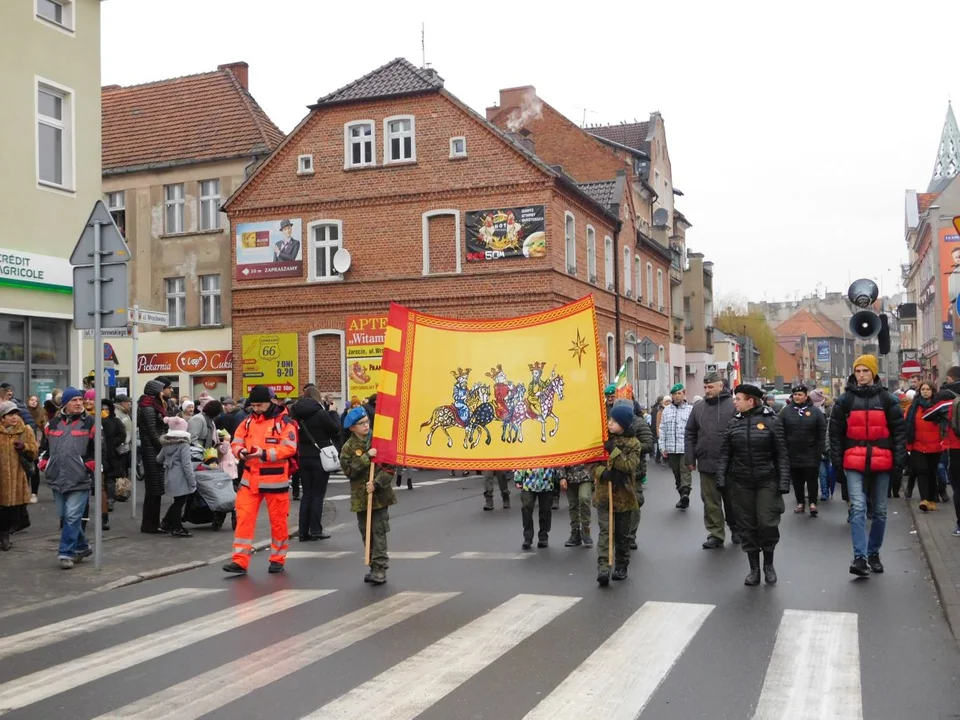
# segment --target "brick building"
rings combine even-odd
[[[236,358],[243,355],[244,335],[296,333],[295,368],[288,383],[298,388],[309,381],[341,397],[347,396],[346,319],[349,315],[383,316],[392,300],[432,314],[470,318],[515,316],[545,310],[593,293],[596,299],[601,338],[615,338],[615,295],[607,287],[616,258],[604,252],[622,236],[621,222],[624,175],[617,175],[615,166],[595,183],[583,183],[541,159],[520,137],[510,137],[450,94],[434,70],[416,68],[402,57],[317,100],[301,123],[224,204],[233,236],[233,348]],[[542,229],[545,247],[478,248],[478,218],[512,210]],[[294,236],[286,262],[271,246],[278,227],[291,222]],[[350,268],[333,267],[333,256],[341,247],[352,255]],[[234,377],[234,391],[243,395],[255,379]],[[617,355],[613,342],[602,352]],[[497,216],[502,226],[514,221]],[[626,356],[625,337],[618,348]]]

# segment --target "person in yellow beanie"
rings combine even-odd
[[[887,494],[891,477],[901,475],[906,462],[906,425],[897,399],[879,383],[877,358],[872,355],[862,355],[856,359],[845,391],[836,402],[829,425],[829,443],[832,462],[845,476],[850,505],[849,518],[854,556],[849,572],[859,577],[882,573],[884,569],[880,557],[887,515]],[[868,496],[872,509],[872,520],[868,537],[866,523]]]

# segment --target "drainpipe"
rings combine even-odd
[[[622,337],[621,324],[619,256],[619,238],[623,223],[620,217],[620,203],[623,197],[626,180],[626,172],[621,169],[616,172],[615,184],[612,196],[617,202],[610,205],[609,210],[617,220],[613,235],[615,314],[615,363],[618,371],[622,365],[621,348]]]

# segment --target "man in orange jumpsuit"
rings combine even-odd
[[[233,454],[246,463],[236,500],[237,523],[235,532],[233,561],[223,567],[225,572],[241,575],[246,574],[252,553],[257,516],[262,501],[266,500],[271,527],[271,548],[269,573],[283,573],[288,546],[289,487],[291,472],[291,461],[298,453],[298,428],[284,408],[273,403],[270,390],[265,385],[257,385],[251,391],[249,397],[252,414],[238,425],[232,445]]]

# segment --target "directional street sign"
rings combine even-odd
[[[125,338],[130,336],[129,328],[125,327],[120,328],[103,328],[101,331],[101,338]],[[83,339],[94,339],[94,329],[84,329],[82,335]]]
[[[168,326],[169,322],[169,316],[167,312],[150,311],[137,308],[130,310],[129,317],[130,321],[143,324],[147,324],[163,326]]]
[[[95,248],[95,228],[99,223],[100,229],[100,241],[101,263],[105,264],[126,263],[130,261],[130,250],[102,200],[98,200],[95,205],[82,233],[70,257],[70,262],[72,266],[92,265]]]

